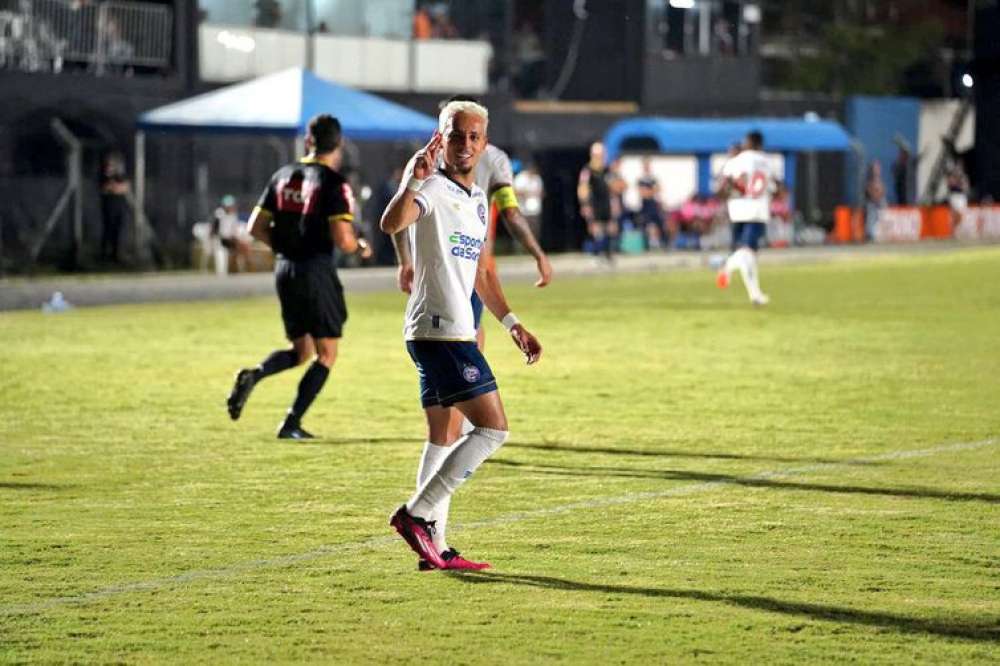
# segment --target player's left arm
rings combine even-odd
[[[261,195],[248,220],[247,231],[251,237],[270,247],[271,243],[271,224],[273,217],[272,211],[276,208],[276,198],[272,177],[271,181]]]
[[[539,360],[542,352],[542,348],[536,337],[528,331],[512,312],[507,302],[500,282],[494,266],[491,262],[480,260],[477,270],[475,287],[476,291],[489,311],[507,328],[514,342],[525,356],[527,363],[532,364]]]
[[[505,226],[509,232],[535,259],[540,278],[536,281],[535,286],[540,287],[546,286],[552,279],[552,270],[551,263],[534,236],[527,221],[521,212],[514,190],[510,184],[499,184],[491,194],[491,201],[496,205]]]
[[[251,237],[269,246],[271,241],[270,226],[272,216],[270,212],[259,206],[253,209],[248,222],[247,230]]]

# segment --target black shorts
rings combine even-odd
[[[333,258],[325,256],[297,261],[280,258],[276,261],[275,274],[277,291],[281,306],[281,312],[286,334],[290,341],[308,334],[315,338],[341,338],[342,328],[347,319],[347,310],[342,286],[337,275]]]

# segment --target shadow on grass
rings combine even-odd
[[[289,441],[289,443],[298,446],[323,445],[349,445],[356,444],[411,443],[416,446],[423,443],[424,439],[412,439],[404,436],[394,437],[341,437],[325,436],[317,434],[315,439]]]
[[[574,592],[595,592],[603,594],[635,595],[650,598],[683,599],[723,604],[743,608],[825,621],[871,626],[911,634],[929,634],[938,636],[990,642],[1000,640],[1000,618],[968,620],[958,618],[946,620],[924,619],[884,612],[859,610],[831,605],[779,600],[761,596],[716,593],[693,590],[596,584],[543,576],[470,571],[466,572],[446,572],[448,576],[473,584],[506,584]]]
[[[873,466],[883,464],[878,462],[848,461],[826,458],[802,457],[765,456],[728,453],[695,452],[672,450],[639,450],[609,447],[570,445],[557,442],[542,443],[532,442],[509,442],[504,445],[504,449],[517,448],[544,451],[575,453],[594,453],[616,455],[651,457],[741,460],[788,463],[838,464],[864,466]]]
[[[835,485],[787,481],[763,476],[743,476],[675,470],[647,470],[609,467],[576,467],[528,463],[496,459],[486,460],[487,464],[519,468],[532,473],[580,477],[613,477],[713,483],[772,489],[888,496],[956,501],[978,501],[990,503],[1000,503],[1000,495],[985,493],[969,493],[928,488],[885,488],[850,485]],[[779,471],[772,476],[782,475]]]
[[[0,490],[48,490],[53,491],[68,490],[74,487],[73,485],[64,485],[30,482],[0,481]]]

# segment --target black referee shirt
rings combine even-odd
[[[332,256],[335,245],[330,230],[331,221],[352,223],[354,198],[349,184],[342,175],[313,159],[304,159],[284,166],[274,173],[258,202],[257,207],[270,217],[270,234],[272,250],[284,258],[294,261],[306,260],[318,256]]]

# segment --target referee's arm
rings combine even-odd
[[[356,234],[353,223],[355,217],[350,213],[341,213],[328,218],[331,230],[331,235],[337,247],[343,252],[349,254],[359,253],[362,258],[369,258],[371,254],[371,249],[367,241]]]
[[[272,219],[272,213],[258,205],[252,212],[248,224],[248,233],[255,239],[269,246],[270,247],[271,242],[270,223]]]

